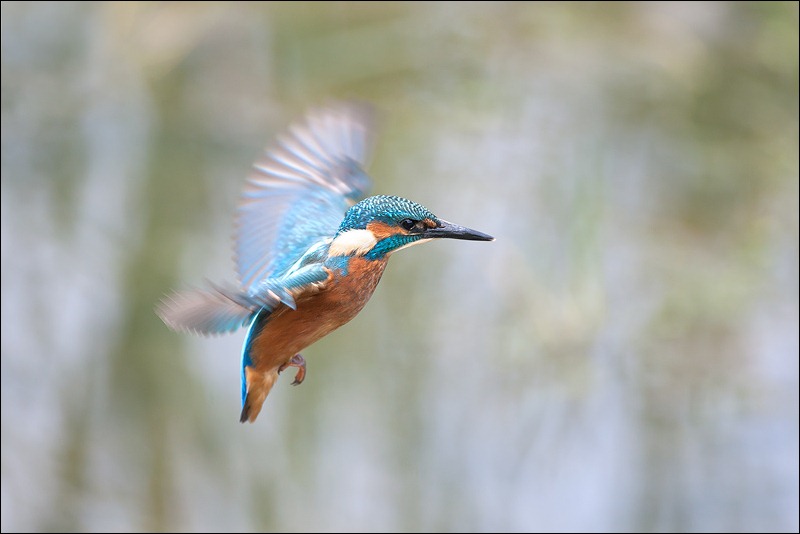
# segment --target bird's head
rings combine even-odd
[[[352,206],[347,212],[330,246],[329,252],[330,256],[362,256],[371,260],[382,259],[395,251],[436,238],[446,238],[483,241],[493,241],[493,237],[477,231],[450,223],[439,218],[421,205],[401,197],[381,195],[367,198]]]

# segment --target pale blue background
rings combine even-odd
[[[530,531],[798,531],[798,8],[796,3],[393,3],[389,4],[111,3],[2,3],[2,530]],[[270,139],[309,106],[337,96],[367,99],[382,111],[382,130],[371,169],[378,193],[406,195],[444,218],[497,236],[495,243],[436,242],[396,254],[371,302],[355,321],[305,351],[310,374],[299,389],[283,376],[255,425],[239,425],[239,352],[244,333],[208,340],[173,334],[152,313],[156,302],[170,287],[233,279],[230,239],[235,202],[251,162]]]

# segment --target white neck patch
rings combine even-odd
[[[371,231],[366,229],[351,229],[339,235],[331,242],[329,250],[329,256],[349,256],[351,255],[362,256],[368,253],[377,243],[377,239]]]

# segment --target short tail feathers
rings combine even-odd
[[[277,369],[264,373],[259,372],[249,366],[245,366],[245,371],[246,385],[247,389],[240,417],[240,422],[254,422],[259,414],[266,398],[277,380],[278,376]]]

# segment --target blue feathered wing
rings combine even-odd
[[[294,124],[255,163],[246,183],[237,212],[235,240],[235,262],[240,286],[233,288],[212,285],[210,289],[176,292],[164,299],[157,309],[159,316],[173,329],[202,334],[216,334],[230,332],[248,324],[260,310],[272,311],[282,303],[294,308],[294,300],[307,289],[319,290],[327,275],[322,264],[326,255],[327,245],[335,234],[347,209],[365,196],[371,187],[371,180],[364,171],[371,147],[372,135],[372,112],[366,105],[349,102],[338,102],[311,110],[302,121]]]

